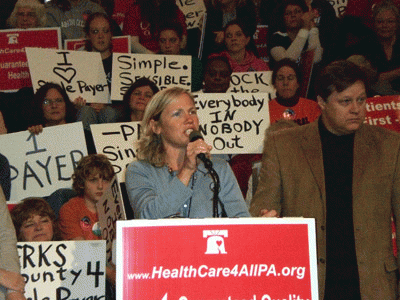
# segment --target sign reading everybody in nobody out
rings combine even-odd
[[[172,300],[189,300],[193,299],[212,300],[218,299],[231,300],[245,299],[258,300],[318,300],[318,290],[315,233],[315,219],[299,218],[224,218],[222,219],[183,219],[137,220],[117,222],[117,299],[128,300],[132,299],[141,300],[155,299]]]
[[[33,87],[36,90],[41,86],[48,82],[53,82],[61,85],[65,89],[71,101],[81,96],[89,103],[109,103],[109,91],[105,73],[99,52],[74,51],[68,50],[58,50],[34,48],[26,48],[26,52],[28,60]]]
[[[125,123],[112,123],[91,125],[91,130],[97,153],[106,155],[112,164],[117,175],[119,182],[125,182],[125,173],[127,165],[137,159],[137,142],[140,137],[140,122],[129,122]]]
[[[254,94],[250,93],[201,93],[196,95],[195,102],[200,122],[200,131],[204,137],[205,141],[213,147],[212,154],[232,154],[255,153],[262,153],[264,133],[270,123],[268,102],[269,98],[268,94],[262,93],[258,93]]]
[[[105,192],[101,200],[96,204],[99,218],[99,222],[101,230],[103,240],[107,241],[106,242],[106,250],[107,262],[110,263],[112,262],[112,251],[113,243],[116,238],[116,220],[126,220],[126,216],[123,201],[121,196],[120,187],[116,176],[114,176],[108,188]]]
[[[269,99],[274,99],[276,94],[275,88],[273,86],[271,82],[272,76],[272,71],[268,71],[266,72],[238,72],[232,73],[231,78],[230,86],[227,92],[236,93],[269,93]]]
[[[206,8],[203,0],[176,0],[176,3],[185,16],[186,23],[187,27],[187,29],[198,28],[201,21],[206,11]]]
[[[62,241],[60,242],[18,242],[17,247],[20,259],[21,273],[25,279],[26,283],[24,296],[28,299],[37,300],[41,299],[45,300],[80,299],[105,299],[105,269],[106,257],[105,259],[106,248],[105,241]]]
[[[16,203],[24,198],[33,196],[38,197],[48,196],[57,189],[62,188],[71,187],[72,183],[71,177],[78,162],[83,156],[87,155],[87,149],[82,124],[82,122],[49,127],[44,128],[42,133],[36,135],[26,131],[4,135],[0,135],[0,153],[6,156],[10,164],[11,170],[11,194],[9,203]]]
[[[6,91],[8,92],[15,91],[23,87],[31,87],[32,85],[25,51],[25,47],[35,47],[59,49],[61,48],[61,37],[60,28],[43,28],[39,29],[20,29],[0,30],[0,91]]]
[[[161,89],[178,86],[187,90],[191,91],[191,56],[187,55],[166,55],[156,54],[152,55],[146,54],[127,54],[113,53],[112,84],[111,99],[116,100],[122,100],[123,96],[130,86],[138,79],[142,77],[147,77],[157,85]]]

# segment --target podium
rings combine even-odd
[[[188,300],[305,300],[318,299],[318,288],[315,235],[315,219],[299,218],[227,218],[225,219],[170,219],[117,221],[117,299]]]

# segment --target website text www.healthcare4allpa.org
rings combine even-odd
[[[160,279],[198,278],[196,277],[204,278],[208,277],[212,278],[219,277],[250,277],[275,276],[294,277],[298,279],[303,279],[305,275],[306,267],[302,266],[286,266],[278,269],[274,264],[266,265],[268,264],[245,264],[241,265],[237,264],[232,267],[210,267],[206,265],[202,265],[197,267],[191,265],[189,266],[181,266],[177,268],[166,268],[162,266],[154,266],[151,273],[131,273],[127,274],[128,280],[138,280]]]

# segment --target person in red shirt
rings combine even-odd
[[[101,239],[101,232],[98,224],[98,214],[96,205],[101,199],[108,187],[114,175],[114,171],[112,166],[108,159],[103,155],[94,154],[82,158],[78,164],[77,168],[72,176],[73,180],[73,187],[79,196],[71,199],[61,207],[59,215],[59,221],[62,237],[66,240],[96,240]]]
[[[276,63],[272,76],[272,83],[276,90],[277,97],[269,102],[269,106],[270,122],[273,123],[280,119],[292,120],[301,125],[307,124],[317,119],[320,114],[320,110],[318,105],[315,101],[299,97],[299,90],[301,83],[300,73],[295,62],[289,59],[284,59]]]

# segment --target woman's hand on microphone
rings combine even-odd
[[[177,176],[187,187],[189,183],[192,175],[196,170],[197,168],[197,154],[204,153],[208,157],[210,156],[210,152],[212,148],[211,146],[205,143],[201,138],[197,140],[189,143],[186,149],[186,153],[182,168]]]
[[[203,139],[199,139],[197,140],[189,143],[187,147],[185,160],[184,163],[183,168],[187,167],[189,169],[195,171],[197,167],[197,158],[198,154],[203,153],[208,157],[210,157],[210,152],[213,146],[207,145]]]

